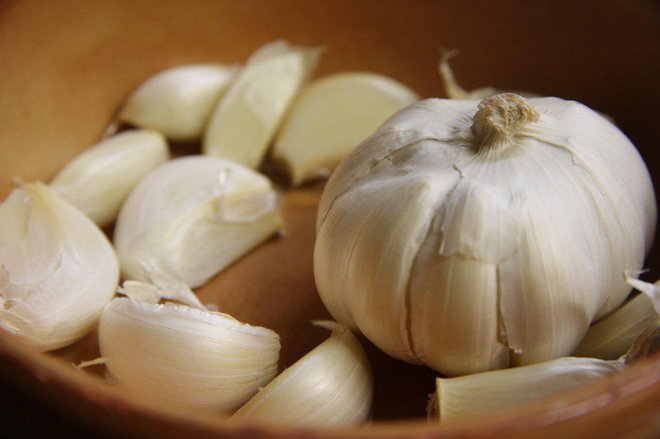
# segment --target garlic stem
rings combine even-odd
[[[520,132],[525,125],[538,121],[540,114],[522,97],[512,93],[503,93],[482,100],[478,105],[478,110],[473,119],[472,129],[475,136],[475,140],[479,146],[480,150],[496,147],[500,145],[510,145],[513,137]]]

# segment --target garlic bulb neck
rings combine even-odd
[[[475,136],[475,143],[481,151],[492,148],[511,145],[511,139],[528,123],[536,122],[539,118],[538,112],[522,97],[513,93],[502,93],[482,100],[478,106],[478,110],[473,118],[472,130]]]

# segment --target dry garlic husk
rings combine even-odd
[[[646,282],[639,279],[635,276],[642,273],[642,271],[627,270],[625,273],[625,279],[628,284],[645,295],[649,298],[656,313],[656,314],[660,315],[660,280],[653,283]]]
[[[29,340],[40,350],[48,351],[69,345],[86,335],[95,325],[104,307],[114,295],[119,278],[118,262],[111,244],[99,228],[89,218],[47,186],[40,183],[25,183],[16,188],[0,206],[0,327]]]
[[[625,358],[610,361],[588,358],[565,357],[532,365],[502,370],[493,371],[451,378],[436,378],[436,390],[429,402],[429,419],[441,422],[447,422],[470,419],[518,404],[539,400],[621,372],[627,363]]]
[[[184,283],[191,288],[199,287],[221,270],[278,231],[283,225],[274,189],[266,177],[239,164],[209,156],[196,155],[174,159],[160,166],[145,177],[129,196],[119,214],[115,228],[114,241],[121,264],[124,279],[154,282],[154,276],[164,275]]]
[[[122,107],[118,116],[119,121],[138,127],[157,130],[173,141],[197,141],[201,138],[212,111],[236,74],[239,68],[222,64],[193,64],[169,68],[154,75],[141,84],[128,98]]]
[[[273,149],[273,157],[285,166],[293,184],[298,185],[307,180],[328,175],[333,171],[342,158],[347,154],[361,141],[370,135],[390,116],[404,107],[419,99],[415,92],[392,78],[369,72],[346,72],[327,76],[313,82],[303,89],[295,101],[276,139]]]
[[[129,298],[118,298],[107,304],[99,323],[99,345],[102,358],[113,380],[131,392],[136,392],[156,402],[184,408],[211,410],[220,412],[233,410],[247,400],[276,375],[280,348],[279,336],[269,329],[245,324],[227,315],[172,303],[156,304]]]
[[[50,182],[50,186],[85,213],[101,227],[111,224],[115,219],[123,203],[130,192],[144,176],[157,166],[168,160],[170,156],[169,148],[167,142],[161,133],[155,131],[138,129],[124,131],[105,139],[84,151],[63,167]]]
[[[368,420],[372,402],[373,380],[369,361],[360,343],[347,327],[328,321],[321,321],[314,324],[332,330],[330,337],[283,372],[262,389],[234,414],[232,419],[237,419],[292,426],[305,426],[324,427],[343,426],[360,424]]]
[[[640,269],[653,237],[656,217],[654,193],[647,169],[634,146],[613,124],[582,104],[555,98],[523,98],[514,94],[500,94],[483,101],[431,99],[415,103],[394,116],[343,161],[328,182],[319,206],[314,266],[319,295],[335,319],[360,330],[375,344],[395,358],[427,365],[448,376],[535,363],[569,355],[581,341],[591,322],[618,308],[631,291],[620,275],[626,269]]]
[[[246,65],[240,72],[214,110],[204,135],[203,144],[203,153],[232,160],[252,168],[258,168],[272,140],[294,98],[306,81],[316,65],[319,54],[319,49],[292,46],[282,40],[265,45],[252,55]]]

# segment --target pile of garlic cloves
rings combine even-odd
[[[440,374],[429,402],[429,420],[450,422],[551,395],[622,371],[657,332],[660,284],[648,284],[636,278],[655,231],[655,200],[642,162],[623,134],[589,108],[555,98],[526,98],[490,87],[467,91],[456,84],[445,53],[439,67],[449,99],[424,100],[402,83],[374,72],[350,71],[313,78],[323,50],[276,41],[259,48],[243,65],[210,63],[172,67],[148,78],[128,96],[106,136],[64,166],[48,183],[21,182],[0,206],[0,328],[27,340],[43,352],[70,346],[97,327],[100,356],[77,366],[104,364],[112,384],[175,408],[206,411],[240,422],[326,427],[366,424],[370,420],[374,389],[371,365],[359,338],[361,334],[392,357],[431,368]],[[200,300],[195,291],[268,240],[285,239],[282,193],[326,176],[330,177],[319,205],[313,271],[320,297],[335,321],[313,322],[331,333],[327,339],[292,365],[280,365],[280,336],[273,330],[243,322]],[[180,144],[200,146],[198,153],[181,153]],[[271,170],[288,179],[278,186]]]
[[[21,181],[0,208],[0,327],[28,341],[41,351],[53,351],[70,345],[97,328],[100,357],[78,364],[79,369],[103,363],[110,383],[173,407],[213,412],[228,417],[246,403],[234,418],[280,423],[332,426],[365,423],[370,417],[372,382],[370,365],[358,339],[345,326],[332,322],[317,323],[332,332],[328,339],[278,377],[280,336],[270,329],[241,322],[211,304],[203,304],[194,292],[229,266],[270,239],[283,239],[284,220],[281,210],[281,196],[286,187],[278,188],[261,169],[275,162],[292,187],[329,174],[348,151],[393,113],[419,98],[413,91],[392,79],[370,72],[348,72],[311,82],[322,49],[291,45],[279,40],[259,48],[244,65],[212,63],[189,64],[166,69],[146,79],[127,98],[102,138],[63,166],[47,184]],[[277,408],[263,409],[284,398],[295,417],[275,416]],[[348,120],[356,121],[355,129],[336,130]],[[322,146],[311,142],[319,132],[325,138]],[[189,145],[198,143],[200,152],[190,154]],[[302,122],[287,123],[292,113]]]

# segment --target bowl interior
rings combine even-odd
[[[423,1],[407,2],[382,0],[315,2],[293,1],[232,1],[164,2],[145,0],[138,2],[70,2],[5,1],[0,6],[0,188],[2,199],[13,188],[12,178],[47,181],[68,160],[98,140],[124,99],[141,81],[165,67],[198,62],[243,63],[252,52],[266,42],[284,39],[294,44],[325,47],[315,77],[341,71],[364,70],[386,74],[410,86],[424,97],[445,97],[436,66],[442,48],[461,50],[451,63],[459,82],[468,89],[489,85],[504,89],[523,90],[577,100],[611,116],[639,149],[655,182],[660,181],[657,148],[660,56],[660,10],[654,2],[524,2],[490,1],[456,2]],[[290,365],[327,336],[323,330],[310,326],[310,320],[330,317],[316,294],[312,270],[315,212],[324,182],[317,182],[287,192],[284,203],[287,237],[272,239],[236,263],[199,291],[199,297],[244,321],[273,328],[282,336],[281,368]],[[124,415],[133,431],[152,428],[155,421],[174,422],[183,432],[244,434],[246,426],[233,426],[196,414],[177,414],[104,385],[101,368],[91,368],[83,375],[68,365],[98,356],[95,332],[73,346],[44,355],[1,332],[0,356],[6,363],[0,370],[49,404],[60,405],[66,396],[70,413],[77,413],[106,428],[124,429],[98,416],[100,408]],[[375,426],[363,431],[320,432],[316,434],[360,435],[374,433],[454,435],[458,430],[425,425],[426,396],[434,391],[434,371],[394,361],[365,341],[376,375]],[[658,393],[658,361],[651,361],[609,387],[656,377],[650,384]],[[512,414],[479,421],[497,435],[520,424]],[[656,279],[660,268],[657,244],[648,257],[649,279]],[[537,414],[552,405],[581,400],[576,394],[540,403]],[[172,145],[179,154],[195,153],[198,145]],[[607,388],[596,386],[589,395],[600,396]],[[616,412],[593,410],[603,416],[622,416]],[[560,428],[549,420],[545,428]]]

